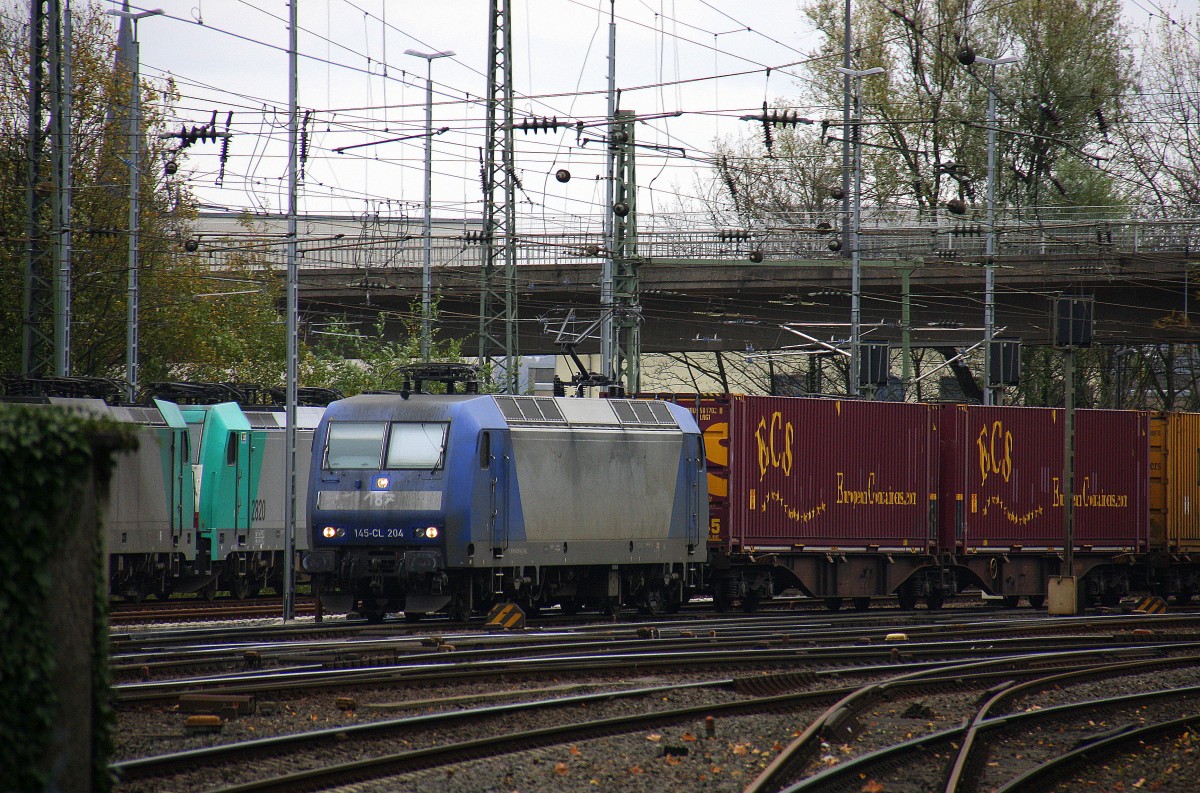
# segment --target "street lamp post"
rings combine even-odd
[[[404,54],[425,59],[427,64],[425,115],[426,125],[424,163],[424,199],[422,297],[422,325],[420,341],[421,360],[427,363],[430,359],[432,296],[431,252],[432,218],[431,212],[432,196],[432,61],[436,59],[456,55],[453,51],[426,53],[411,49],[407,49]]]
[[[861,320],[861,265],[860,242],[861,188],[861,148],[860,139],[861,117],[861,82],[863,77],[884,72],[882,66],[864,70],[853,70],[842,67],[834,67],[836,71],[856,80],[854,117],[851,127],[853,137],[854,177],[853,181],[850,232],[851,258],[851,286],[850,393],[857,396],[860,392],[859,373],[860,366]]]
[[[147,17],[160,15],[164,13],[160,8],[139,12],[129,12],[127,1],[122,10],[110,10],[105,13],[130,21],[131,29],[129,67],[131,74],[132,90],[129,127],[129,169],[130,175],[128,249],[126,382],[129,402],[135,399],[137,390],[139,353],[138,346],[139,283],[140,167],[140,134],[141,118],[140,95],[140,47],[137,35],[138,21]]]
[[[995,75],[997,66],[1016,62],[1020,60],[1016,56],[994,59],[976,55],[968,45],[959,52],[958,60],[968,66],[976,62],[989,66],[987,128],[988,135],[987,188],[985,262],[984,380],[983,399],[985,405],[995,404],[995,386],[991,380],[993,351],[992,346],[995,322],[995,274],[994,261],[996,237],[995,228],[995,172],[996,140],[996,106]]]

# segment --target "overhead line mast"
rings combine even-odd
[[[518,308],[516,286],[516,202],[515,198],[516,178],[513,148],[514,123],[511,58],[511,0],[490,0],[487,117],[487,143],[483,152],[482,173],[484,197],[484,261],[481,269],[478,360],[481,365],[503,354],[502,379],[491,377],[503,393],[518,393],[519,386]],[[503,323],[503,338],[498,328]]]
[[[68,375],[70,366],[70,261],[71,241],[70,212],[71,174],[70,165],[71,25],[69,0],[51,0],[31,3],[26,192],[27,204],[27,241],[24,281],[23,371],[27,376]],[[50,87],[49,117],[47,122],[43,86],[48,70]],[[45,174],[43,158],[48,140],[51,148],[50,174]]]

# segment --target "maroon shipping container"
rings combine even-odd
[[[904,549],[924,551],[936,544],[935,522],[938,476],[936,429],[937,407],[932,405],[823,399],[733,396],[729,407],[729,539],[734,549],[850,550],[863,549]]]
[[[971,551],[1017,548],[1028,550],[1064,547],[1064,411],[1060,409],[943,405],[940,432],[943,448],[940,529],[943,550]],[[1075,413],[1074,536],[1076,548],[1141,550],[1146,547],[1148,526],[1149,414],[1135,411],[1080,410]]]

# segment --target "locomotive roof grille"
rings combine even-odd
[[[610,400],[614,410],[621,424],[628,424],[658,426],[664,425],[674,427],[677,423],[664,403],[641,400]]]
[[[277,429],[283,426],[284,422],[284,417],[280,414],[269,411],[252,411],[246,410],[244,414],[247,421],[251,427],[257,429],[262,428]]]
[[[133,422],[140,424],[156,426],[166,426],[167,422],[165,421],[157,408],[149,407],[144,407],[130,406],[126,408],[129,418]]]
[[[564,404],[571,409],[565,410],[553,397],[514,396],[498,395],[494,398],[503,415],[510,425],[542,426],[555,425],[588,426],[619,426],[646,429],[674,429],[679,426],[667,406],[662,403],[644,400],[610,399],[597,401],[598,406],[584,411],[575,410],[572,402],[568,399]]]
[[[496,396],[495,400],[506,420],[512,424],[522,423],[545,424],[567,424],[566,420],[553,398],[543,397]]]

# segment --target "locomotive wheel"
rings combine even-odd
[[[560,608],[563,614],[567,616],[574,616],[579,613],[580,607],[577,599],[572,597],[573,598],[563,598],[560,602]]]
[[[655,616],[659,615],[663,609],[663,599],[661,590],[652,590],[646,592],[639,607],[639,612],[646,615]]]
[[[407,623],[416,623],[421,621],[425,615],[423,612],[404,612],[404,618]]]
[[[471,611],[464,596],[455,596],[451,600],[447,607],[447,614],[450,620],[456,622],[464,622],[468,621],[471,615]]]
[[[251,583],[247,577],[240,575],[235,575],[232,580],[229,586],[229,590],[233,598],[239,600],[244,600],[252,596],[252,588]]]
[[[381,607],[375,604],[365,605],[358,610],[361,617],[371,624],[378,624],[384,621],[386,614],[385,610]]]
[[[825,601],[828,611],[839,611],[842,607],[843,603],[843,599],[839,597],[834,597],[830,598],[826,598]]]

